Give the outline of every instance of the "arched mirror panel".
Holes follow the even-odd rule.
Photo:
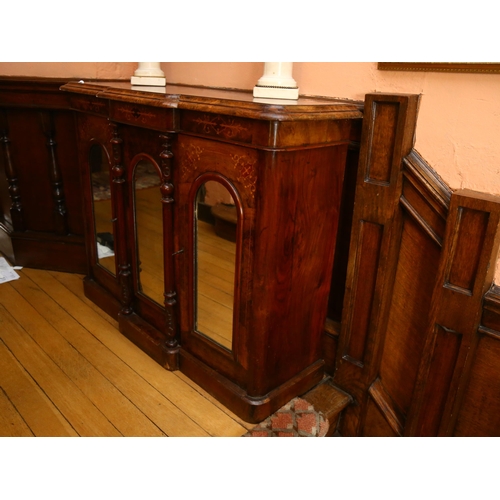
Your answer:
[[[238,264],[238,238],[241,221],[241,205],[238,200],[236,192],[230,183],[221,178],[217,180],[211,178],[199,184],[196,194],[194,212],[194,281],[193,285],[194,295],[194,320],[195,330],[230,351],[233,349],[233,338],[235,307],[235,293]]]
[[[96,247],[97,263],[113,275],[116,275],[116,267],[114,247],[113,213],[111,195],[110,159],[106,150],[100,143],[93,142],[89,149],[89,154],[88,158],[91,176],[92,201],[92,205],[94,217],[94,227]]]
[[[164,306],[164,263],[163,240],[163,212],[160,187],[161,183],[160,171],[158,165],[150,157],[140,156],[135,158],[133,162],[133,179],[132,183],[134,210],[134,216],[136,243],[137,279],[138,292],[161,306]]]

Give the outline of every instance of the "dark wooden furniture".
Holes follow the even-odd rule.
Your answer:
[[[69,108],[69,97],[58,89],[65,82],[55,79],[38,80],[1,77],[0,85],[0,251],[17,265],[82,273],[86,272],[87,264],[85,251],[82,194],[76,155],[76,138],[73,112]]]
[[[362,116],[358,105],[349,102],[323,99],[301,99],[297,102],[257,102],[248,93],[170,86],[155,92],[131,89],[129,84],[94,84],[68,83],[62,87],[77,112],[79,158],[87,223],[86,236],[90,271],[84,286],[89,297],[119,319],[120,330],[167,369],[180,369],[245,420],[259,422],[299,393],[303,393],[324,378],[324,365],[321,343],[328,302],[347,153],[353,126]],[[204,269],[199,261],[206,251],[198,218],[198,198],[215,183],[227,191],[236,206],[237,220],[233,284],[232,297],[229,339],[208,334],[217,318],[215,306],[208,311],[208,320],[202,319],[205,298],[199,290]],[[106,266],[96,252],[96,224],[101,202],[94,202],[91,179],[102,164],[109,177],[110,209],[108,216],[112,223],[105,232],[113,236],[115,265]],[[161,234],[161,245],[145,258],[154,241],[142,246],[147,223],[143,221],[145,191],[137,190],[137,166],[146,163],[157,178],[156,201],[147,211],[158,209],[155,226]],[[146,291],[146,267],[161,254],[155,267],[164,289],[156,296]],[[97,162],[92,158],[99,149],[101,159]],[[207,295],[216,295],[221,290],[210,289]]]

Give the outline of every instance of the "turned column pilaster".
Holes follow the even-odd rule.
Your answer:
[[[132,313],[132,301],[133,295],[131,269],[129,254],[127,250],[127,245],[125,229],[125,212],[124,208],[126,183],[125,178],[125,170],[123,164],[123,141],[119,133],[119,128],[117,124],[111,123],[112,136],[111,141],[113,156],[112,176],[114,212],[119,223],[115,225],[117,243],[115,246],[115,252],[117,260],[118,274],[121,290],[121,314],[128,315]]]
[[[174,186],[172,182],[173,156],[172,148],[173,134],[166,133],[159,136],[162,142],[162,150],[160,154],[160,160],[162,176],[162,183],[161,188],[163,211],[164,251],[164,278],[165,290],[164,295],[166,339],[164,348],[167,354],[166,366],[171,370],[178,370],[178,358],[179,346],[177,336],[177,321],[176,317],[177,299],[177,294],[175,289],[174,262],[175,255],[182,252],[182,250],[176,252],[174,246],[174,216],[173,212],[174,196]]]

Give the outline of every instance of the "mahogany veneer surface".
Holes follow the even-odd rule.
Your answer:
[[[185,372],[246,420],[259,422],[298,394],[306,391],[323,378],[322,336],[326,316],[343,192],[348,148],[357,134],[361,112],[358,104],[344,100],[301,98],[297,101],[257,100],[248,92],[169,85],[158,89],[131,88],[127,83],[70,83],[62,87],[77,114],[79,156],[84,192],[90,273],[86,282],[87,294],[108,311],[118,311],[121,330],[162,365]],[[232,340],[224,347],[197,331],[195,324],[194,201],[199,188],[207,181],[217,181],[226,187],[235,201],[239,219],[236,234],[236,254]],[[134,198],[131,188],[135,163],[145,158],[156,167],[161,180],[159,199],[164,214],[158,224],[163,236],[164,304],[150,301],[138,286],[140,268],[145,267],[136,256]],[[115,277],[96,264],[89,180],[88,150],[92,143],[100,143],[109,158],[117,269]]]

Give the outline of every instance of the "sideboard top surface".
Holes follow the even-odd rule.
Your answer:
[[[164,108],[182,109],[218,113],[256,119],[281,121],[300,120],[330,120],[362,118],[362,105],[353,101],[329,98],[301,97],[297,100],[287,100],[254,98],[251,92],[229,89],[222,89],[168,84],[166,87],[145,87],[133,86],[127,82],[86,82],[80,81],[67,83],[61,86],[61,90],[73,93],[86,95],[113,101],[120,101]]]

